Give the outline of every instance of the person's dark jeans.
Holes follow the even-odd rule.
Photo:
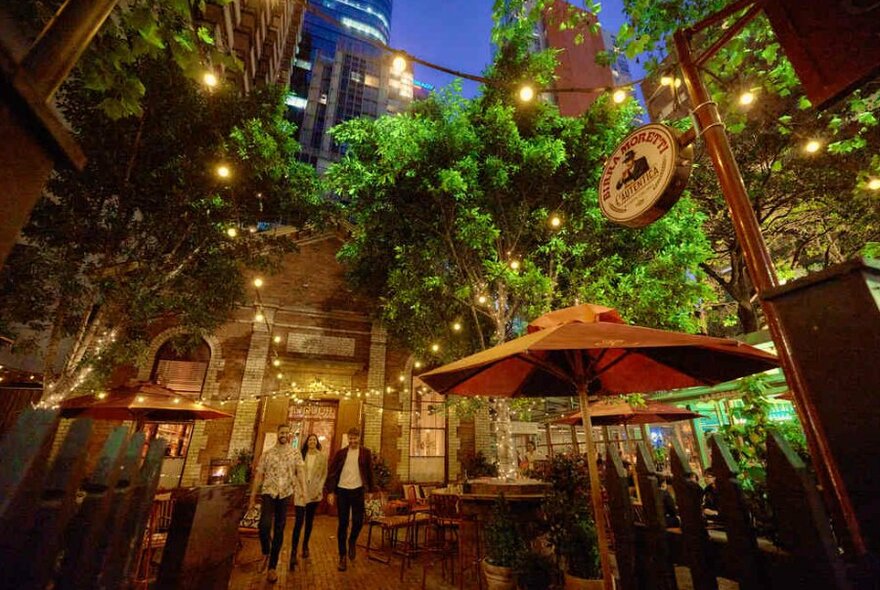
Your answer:
[[[303,522],[305,522],[305,528],[302,549],[307,551],[315,514],[319,502],[312,502],[304,506],[295,506],[295,522],[292,537],[291,555],[295,557]]]
[[[355,489],[336,488],[338,511],[338,528],[337,533],[339,557],[347,556],[346,538],[348,538],[348,546],[354,545],[363,525],[365,509],[365,498],[363,486]],[[347,535],[349,523],[351,517],[351,533]]]
[[[263,555],[269,555],[268,569],[276,569],[283,541],[283,537],[286,521],[287,510],[291,497],[279,498],[274,498],[266,494],[262,494],[261,513],[259,524],[259,536]]]

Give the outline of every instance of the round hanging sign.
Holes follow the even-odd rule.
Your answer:
[[[662,216],[676,203],[689,178],[693,159],[693,146],[680,147],[678,132],[662,124],[649,124],[639,128],[626,137],[606,161],[599,187],[599,205],[604,215],[613,222],[635,228],[646,226]]]

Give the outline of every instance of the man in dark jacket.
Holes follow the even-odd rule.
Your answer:
[[[338,569],[344,572],[347,568],[347,557],[353,561],[356,555],[356,541],[363,524],[365,509],[365,491],[374,492],[371,451],[360,445],[360,430],[354,427],[348,430],[348,446],[336,452],[329,466],[325,487],[328,502],[332,505],[338,500],[338,527],[337,534],[339,557]],[[347,530],[351,520],[351,531]],[[346,555],[346,537],[348,542]]]

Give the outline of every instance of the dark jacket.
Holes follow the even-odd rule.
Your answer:
[[[347,456],[349,448],[347,447],[336,451],[329,465],[327,477],[324,488],[327,493],[335,493]],[[360,451],[358,461],[361,478],[366,492],[371,492],[375,491],[372,467],[372,458],[370,450],[365,447],[359,446]]]

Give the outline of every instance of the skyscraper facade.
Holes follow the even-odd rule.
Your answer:
[[[327,132],[334,125],[359,116],[375,117],[400,112],[413,99],[413,82],[411,65],[401,71],[393,71],[393,55],[381,47],[389,41],[392,4],[391,0],[314,0],[305,18],[302,36],[291,76],[291,94],[288,100],[290,117],[298,126],[302,160],[309,162],[321,172],[341,157],[345,147],[336,143]]]

